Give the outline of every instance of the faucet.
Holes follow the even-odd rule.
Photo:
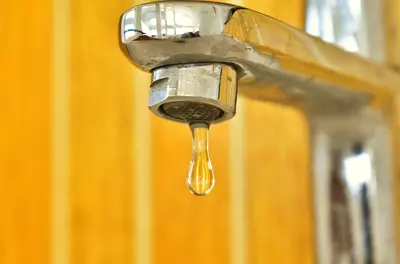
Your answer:
[[[347,254],[349,261],[362,259],[368,263],[396,263],[394,211],[394,151],[392,147],[395,142],[393,115],[397,94],[396,87],[400,82],[400,75],[390,69],[373,63],[352,53],[348,52],[266,15],[241,7],[222,3],[177,1],[148,3],[134,7],[123,14],[120,21],[120,49],[136,67],[152,74],[149,95],[149,110],[159,117],[178,122],[215,124],[235,117],[237,93],[258,100],[282,104],[296,108],[304,114],[310,127],[311,170],[314,188],[314,210],[316,226],[316,248],[318,263],[339,263],[336,255]],[[345,196],[356,197],[360,203],[368,203],[369,214],[353,215],[360,226],[362,241],[358,249],[352,247],[344,250],[336,247],[335,234],[339,230],[331,230],[336,210],[329,210],[332,194],[329,183],[334,174],[339,174],[348,181]]]

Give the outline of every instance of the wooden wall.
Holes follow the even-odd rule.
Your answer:
[[[307,127],[301,114],[292,109],[240,98],[238,116],[231,121],[211,128],[210,150],[216,176],[216,186],[209,196],[200,198],[190,195],[186,187],[185,179],[191,155],[191,135],[188,127],[156,118],[147,109],[149,75],[134,69],[118,50],[117,27],[120,14],[140,1],[57,0],[21,1],[4,0],[0,7],[0,81],[2,94],[0,103],[0,264],[27,263],[85,264],[90,263],[228,263],[243,264],[286,263],[314,263],[314,242]],[[304,25],[304,0],[279,1],[243,0],[234,3],[260,11],[299,27]]]

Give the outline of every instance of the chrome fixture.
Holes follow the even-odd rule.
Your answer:
[[[185,122],[189,123],[199,121],[210,123],[222,122],[233,117],[235,113],[237,92],[237,73],[232,67],[222,64],[198,64],[187,64],[167,66],[155,69],[152,73],[152,82],[150,87],[149,104],[150,109],[154,114],[166,119],[179,122]]]
[[[120,46],[127,58],[135,65],[145,71],[152,73],[149,102],[150,110],[160,117],[180,122],[203,121],[210,123],[221,122],[232,118],[235,113],[237,92],[257,100],[280,103],[297,108],[306,116],[310,126],[310,150],[312,154],[311,170],[315,188],[316,245],[319,263],[362,263],[372,258],[374,263],[396,263],[393,191],[394,163],[392,150],[391,115],[397,85],[400,84],[400,76],[392,71],[309,35],[304,32],[263,14],[241,7],[220,3],[179,1],[149,3],[132,8],[123,14],[120,23]],[[341,199],[351,192],[364,198],[371,209],[368,220],[368,229],[360,227],[367,221],[354,221],[357,230],[355,235],[368,240],[368,250],[373,252],[358,254],[355,246],[335,248],[334,231],[331,226],[338,212],[330,209],[332,199]],[[332,191],[328,184],[333,179],[345,178],[360,182],[350,188],[348,183],[342,198],[331,198]],[[361,215],[348,217],[350,222],[355,218],[362,219]],[[352,237],[347,244],[352,245]]]

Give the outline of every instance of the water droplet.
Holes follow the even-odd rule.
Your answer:
[[[208,142],[209,124],[201,123],[194,123],[189,125],[192,131],[193,145],[193,154],[189,169],[187,180],[188,186],[191,193],[198,196],[203,196],[209,193],[212,189],[215,183],[214,174],[211,162],[209,157],[208,146]]]

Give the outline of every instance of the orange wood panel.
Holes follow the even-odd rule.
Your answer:
[[[133,226],[134,206],[133,202],[134,156],[141,154],[133,152],[134,137],[141,136],[133,134],[133,72],[132,67],[123,56],[118,47],[117,29],[120,15],[132,5],[132,1],[85,1],[71,0],[70,57],[71,86],[70,91],[70,168],[70,224],[70,262],[75,264],[84,263],[133,263]]]
[[[35,263],[42,264],[49,263],[50,255],[50,173],[51,169],[50,164],[51,137],[50,133],[51,83],[51,25],[52,5],[51,1],[44,0],[39,2],[5,0],[0,3],[0,87],[1,92],[0,101],[0,247],[0,263],[4,264],[19,263]]]
[[[308,133],[305,121],[299,113],[292,109],[270,105],[248,100],[246,107],[247,116],[246,125],[247,160],[246,164],[247,190],[248,237],[249,243],[249,263],[313,263],[314,247],[313,241],[312,198],[311,178],[309,172]]]
[[[248,262],[252,264],[271,263],[314,263],[314,247],[312,185],[312,180],[309,169],[309,151],[308,128],[305,118],[297,110],[277,105],[246,99],[244,105],[246,109],[245,120],[246,171],[245,176],[247,180],[246,199],[247,209]],[[304,0],[278,1],[269,1],[245,0],[245,6],[261,12],[298,27],[302,28],[304,21]]]

